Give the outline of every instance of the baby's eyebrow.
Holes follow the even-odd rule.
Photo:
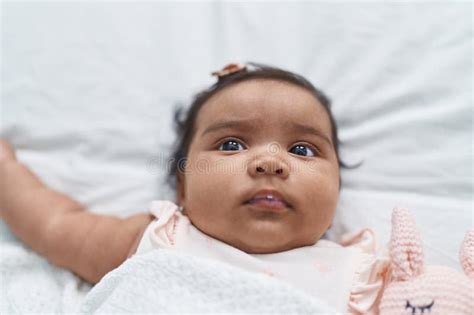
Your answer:
[[[307,133],[312,134],[323,139],[325,141],[330,145],[332,145],[332,141],[321,131],[313,127],[294,122],[289,122],[285,124],[288,124],[294,129],[299,131],[303,133]]]
[[[256,120],[228,120],[226,121],[222,121],[214,124],[210,126],[205,130],[202,132],[201,136],[203,136],[208,133],[217,131],[223,129],[248,129],[252,130],[256,128]]]

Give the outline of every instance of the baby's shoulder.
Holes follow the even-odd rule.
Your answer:
[[[177,213],[180,212],[180,207],[173,202],[168,200],[154,200],[149,203],[148,209],[149,213],[153,215],[155,218],[159,219],[164,218],[168,218]]]
[[[190,222],[186,216],[182,214],[180,207],[173,202],[168,200],[153,200],[148,207],[148,212],[155,218],[147,227],[138,246],[138,248],[135,254],[139,254],[147,252],[154,249],[163,248],[174,248],[179,241],[185,237],[182,235],[187,233]]]

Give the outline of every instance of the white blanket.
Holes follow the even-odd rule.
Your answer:
[[[70,272],[56,267],[51,264],[44,258],[35,253],[15,239],[8,233],[4,233],[6,228],[0,220],[0,314],[69,314],[77,312],[85,296],[92,286],[82,281],[76,276]]]
[[[0,234],[0,281],[1,285],[0,314],[37,314],[106,313],[110,314],[123,313],[234,313],[335,314],[333,310],[323,302],[285,283],[262,274],[253,273],[219,262],[191,256],[167,250],[153,251],[149,253],[132,257],[119,267],[108,274],[93,288],[68,271],[52,266],[46,259],[34,253],[6,234]]]
[[[156,250],[143,255],[137,255],[131,258],[118,268],[105,276],[90,292],[86,298],[81,311],[88,314],[95,313],[106,314],[129,313],[180,313],[205,314],[214,313],[227,314],[231,313],[278,314],[332,314],[337,313],[322,301],[303,292],[285,283],[263,274],[254,273],[220,262],[188,255],[170,250]]]

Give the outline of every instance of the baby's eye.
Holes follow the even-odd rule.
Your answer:
[[[227,140],[220,145],[218,150],[223,151],[233,151],[244,150],[244,147],[238,141],[234,140]]]
[[[291,153],[299,155],[308,156],[315,156],[315,152],[310,148],[307,146],[303,145],[299,144],[301,145],[296,145],[291,148],[290,151]]]

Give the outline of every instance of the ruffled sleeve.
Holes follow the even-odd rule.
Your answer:
[[[149,224],[144,233],[141,239],[135,254],[142,254],[158,248],[171,248],[175,246],[176,242],[176,238],[177,226],[182,216],[179,215],[178,206],[172,202],[159,200],[161,201],[153,201],[149,207],[149,211],[156,219]]]
[[[344,237],[341,243],[344,246],[359,249],[359,254],[358,265],[354,274],[348,305],[348,314],[378,314],[378,306],[385,283],[386,278],[389,272],[389,259],[388,252],[386,248],[377,251],[374,233],[369,229],[365,229],[358,232]]]

